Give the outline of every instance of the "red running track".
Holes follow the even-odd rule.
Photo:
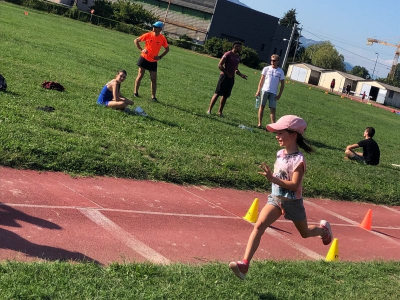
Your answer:
[[[102,264],[149,261],[160,264],[183,263],[225,262],[241,259],[253,224],[242,219],[256,197],[260,199],[260,210],[266,201],[267,194],[246,191],[198,186],[184,186],[161,182],[108,178],[74,178],[62,173],[41,172],[0,167],[0,260],[36,261],[41,260],[91,260]],[[368,204],[305,198],[305,204],[309,223],[317,225],[322,218],[331,222],[334,235],[339,241],[339,259],[343,261],[387,260],[400,260],[400,207],[390,207]],[[316,260],[325,259],[330,246],[324,246],[319,238],[302,239],[292,223],[281,217],[266,233],[254,258],[258,260],[266,259],[279,260]],[[373,210],[372,230],[368,231],[358,227],[369,209]]]

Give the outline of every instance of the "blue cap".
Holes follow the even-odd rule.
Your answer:
[[[152,26],[156,28],[163,28],[163,24],[164,26],[163,22],[159,21],[158,21],[156,22],[152,25]]]

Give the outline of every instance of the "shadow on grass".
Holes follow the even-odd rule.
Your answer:
[[[69,251],[61,248],[37,244],[26,239],[11,231],[1,228],[0,229],[0,249],[8,249],[14,251],[21,252],[31,257],[35,257],[46,260],[56,261],[94,262],[92,263],[100,264],[101,263],[81,253]],[[60,226],[52,222],[39,218],[31,216],[13,208],[3,203],[0,203],[0,225],[12,227],[23,227],[16,221],[26,222],[35,225],[42,229],[59,230],[63,229]],[[45,234],[43,231],[41,234]]]
[[[5,94],[17,97],[18,96],[19,96],[21,95],[15,92],[9,91],[5,91],[4,94]]]
[[[320,148],[332,150],[337,150],[342,151],[344,156],[344,149],[343,148],[335,147],[319,142],[311,139],[306,139],[309,141],[313,148]]]
[[[270,293],[263,293],[259,295],[259,300],[278,300],[278,298],[272,294]]]
[[[186,109],[183,108],[172,104],[168,104],[161,102],[158,103],[164,106],[172,108],[192,115],[194,116],[208,119],[214,122],[217,122],[222,123],[236,127],[240,124],[242,124],[243,120],[239,120],[231,117],[229,117],[229,119],[225,117],[220,117],[217,115],[210,115],[206,114],[206,109],[208,108],[205,108],[204,112],[200,113],[197,111]],[[263,131],[258,130],[262,133]],[[253,131],[256,132],[256,130]]]

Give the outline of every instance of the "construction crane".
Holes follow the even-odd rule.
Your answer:
[[[396,47],[395,55],[393,61],[392,67],[388,77],[390,78],[388,79],[393,79],[394,77],[395,69],[398,63],[399,58],[400,54],[400,43],[398,44],[397,45],[371,38],[367,38],[367,45],[371,45],[374,43],[382,44],[383,45]]]

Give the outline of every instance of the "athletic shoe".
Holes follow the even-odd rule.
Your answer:
[[[231,262],[229,265],[230,268],[238,278],[244,280],[248,271],[248,268],[249,266],[245,264],[245,263],[241,261],[236,261],[238,262]]]
[[[137,98],[139,97],[139,94],[138,93],[134,93],[133,96]]]
[[[208,110],[207,112],[206,110],[206,114],[209,115],[212,113]]]
[[[150,99],[154,102],[158,102],[158,99],[154,97],[155,98]]]
[[[325,233],[322,237],[321,235],[322,240],[324,245],[329,245],[331,242],[333,238],[333,236],[330,224],[329,222],[325,220],[321,220],[320,225],[320,227],[324,229]]]

